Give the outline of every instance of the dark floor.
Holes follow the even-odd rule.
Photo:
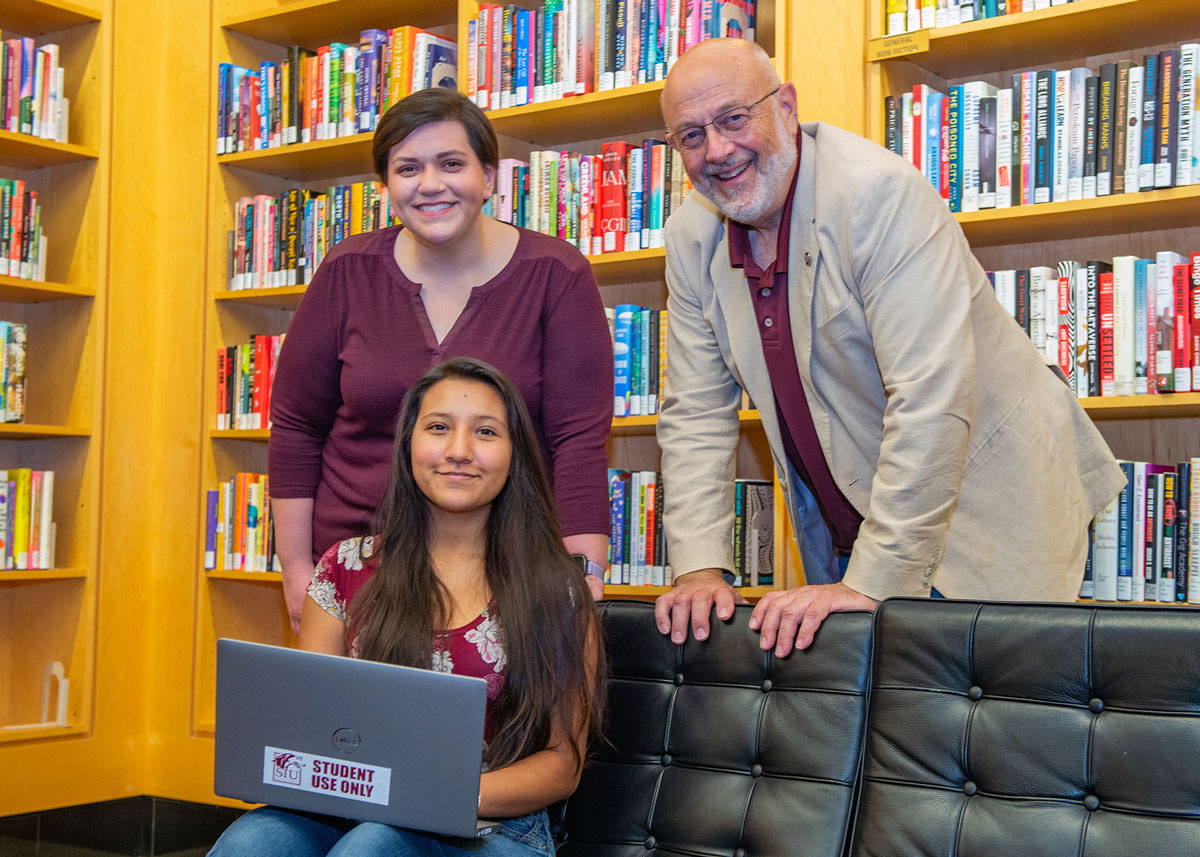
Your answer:
[[[0,818],[0,857],[203,857],[221,833],[242,812],[235,809],[142,796],[131,798]]]

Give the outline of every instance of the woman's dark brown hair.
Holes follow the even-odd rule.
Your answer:
[[[389,484],[376,516],[378,568],[353,598],[348,610],[359,657],[427,669],[431,666],[434,638],[447,619],[447,593],[434,572],[429,554],[430,504],[417,485],[412,470],[411,443],[424,395],[444,379],[484,383],[498,394],[504,405],[513,450],[507,481],[491,504],[485,530],[485,573],[494,602],[507,660],[505,686],[490,715],[495,728],[489,748],[489,767],[503,767],[547,746],[556,725],[572,736],[586,716],[593,734],[598,734],[603,706],[606,667],[592,599],[579,568],[565,550],[532,421],[518,391],[500,371],[481,360],[459,357],[435,366],[410,388],[401,405]]]
[[[386,183],[388,160],[392,147],[402,142],[412,133],[427,124],[444,121],[457,121],[463,126],[472,149],[484,167],[497,168],[499,163],[499,147],[495,132],[489,120],[478,106],[464,95],[448,88],[434,87],[411,94],[390,107],[381,118],[375,132],[372,145],[373,168],[382,182]]]

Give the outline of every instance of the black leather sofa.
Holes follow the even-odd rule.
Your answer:
[[[735,857],[916,857],[1200,857],[1200,613],[1189,608],[987,603],[894,598],[875,611],[832,615],[809,650],[781,660],[759,650],[757,634],[748,630],[749,607],[740,607],[731,622],[716,623],[710,641],[674,646],[656,631],[650,603],[617,601],[600,606],[611,666],[607,744],[591,748],[579,789],[565,806],[559,852],[562,857],[638,857],[656,854]]]

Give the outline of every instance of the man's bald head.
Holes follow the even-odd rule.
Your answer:
[[[719,38],[702,41],[685,52],[668,74],[660,101],[660,105],[668,130],[674,130],[673,120],[677,118],[678,103],[698,88],[703,88],[713,79],[734,79],[750,92],[767,92],[780,85],[780,79],[770,58],[764,49],[752,41],[734,38]]]
[[[744,40],[724,38],[701,42],[686,52],[669,73],[660,103],[672,145],[678,147],[685,169],[697,191],[713,203],[725,217],[756,229],[770,230],[778,225],[797,158],[796,92],[791,83],[781,83],[770,59],[758,45]]]

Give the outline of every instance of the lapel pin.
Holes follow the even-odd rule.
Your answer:
[[[804,261],[807,266],[811,266],[813,261],[811,253],[808,251],[804,251]]]

